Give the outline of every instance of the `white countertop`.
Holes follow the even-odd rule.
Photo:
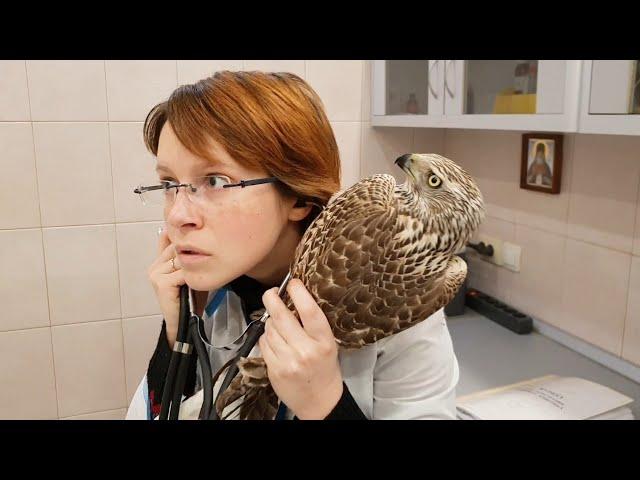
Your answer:
[[[635,382],[535,331],[524,335],[519,335],[492,321],[467,307],[464,315],[447,317],[447,322],[460,368],[460,379],[456,390],[457,396],[463,396],[477,391],[509,384],[550,374],[581,377],[609,387],[634,399],[631,408],[636,419],[640,419],[640,384]]]

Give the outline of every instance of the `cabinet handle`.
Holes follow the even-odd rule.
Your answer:
[[[447,68],[448,63],[445,66],[445,87],[447,91],[448,91],[451,98],[454,98],[455,92],[450,89],[448,81],[448,70],[449,72],[448,66]],[[447,62],[450,62],[453,67],[455,67],[455,60],[450,60]],[[455,69],[454,71],[454,80],[455,78]]]
[[[428,71],[428,86],[429,90],[434,98],[438,100],[438,96],[437,91],[434,90],[432,86],[432,74],[431,72],[435,66],[436,67],[439,63],[439,60],[435,60],[431,66]]]

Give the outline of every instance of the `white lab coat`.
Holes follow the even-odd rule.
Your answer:
[[[383,339],[373,344],[351,351],[339,350],[339,358],[343,379],[357,404],[368,419],[456,419],[455,388],[459,379],[459,368],[446,322],[444,309],[440,309],[428,318],[407,330]],[[222,345],[234,340],[241,334],[245,324],[239,297],[231,290],[210,292],[203,318],[206,332],[214,345]],[[148,397],[146,375],[140,383],[129,406],[126,419],[152,419]],[[202,403],[201,371],[198,363],[196,386],[196,394],[182,402],[179,419],[196,419]],[[233,355],[232,351],[208,349],[213,373]],[[259,355],[259,348],[257,344],[250,356]],[[221,377],[214,388],[214,396],[221,381]],[[289,412],[288,418],[292,418],[293,413]],[[235,403],[227,408],[233,408]]]

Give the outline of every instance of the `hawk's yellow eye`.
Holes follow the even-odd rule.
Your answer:
[[[433,188],[437,188],[438,187],[442,184],[442,180],[436,175],[432,173],[429,177],[428,182],[429,186]]]

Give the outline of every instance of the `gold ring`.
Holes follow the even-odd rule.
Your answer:
[[[177,270],[175,266],[174,259],[175,261],[175,257],[174,257],[171,259],[172,267],[174,271]]]

